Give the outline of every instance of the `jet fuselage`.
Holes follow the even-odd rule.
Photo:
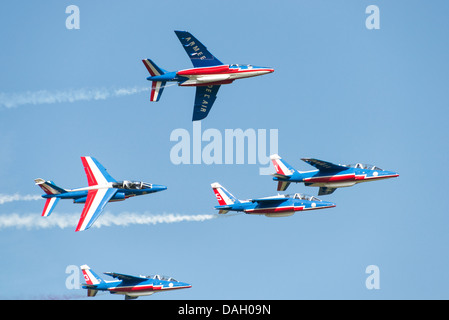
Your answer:
[[[152,81],[178,82],[178,86],[200,86],[228,84],[233,82],[233,80],[258,76],[274,72],[274,69],[249,65],[219,65],[217,66],[205,67],[186,69],[175,72],[169,72],[160,75],[147,77],[147,80]]]
[[[335,207],[335,204],[331,202],[321,200],[315,197],[301,194],[296,194],[292,196],[283,195],[258,199],[248,200],[241,200],[233,204],[216,206],[214,209],[226,211],[241,211],[247,214],[257,214],[264,215],[268,217],[281,217],[293,215],[295,212],[322,209]],[[283,197],[286,199],[278,200]]]
[[[320,187],[329,187],[336,188],[353,186],[358,183],[396,177],[400,176],[395,172],[380,170],[372,170],[347,167],[349,168],[346,170],[333,173],[331,172],[323,172],[319,170],[315,170],[304,172],[299,172],[297,171],[293,172],[291,176],[287,177],[278,177],[274,176],[273,180],[279,181],[303,183],[307,186]]]

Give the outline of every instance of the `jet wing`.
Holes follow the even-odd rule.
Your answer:
[[[310,158],[303,158],[300,160],[302,160],[315,167],[319,170],[322,171],[342,171],[348,169],[347,167],[340,165],[316,159]]]
[[[91,157],[81,157],[82,162],[84,167],[88,182],[89,186],[101,185],[105,185],[109,182],[116,182],[116,180],[111,177],[106,170],[95,158]]]
[[[197,86],[196,91],[194,107],[192,121],[202,120],[202,119],[206,118],[211,108],[217,97],[217,95],[220,85],[211,85],[207,86]]]
[[[319,196],[324,195],[332,194],[336,189],[337,188],[325,187],[320,187],[319,190],[318,196],[319,194]]]
[[[75,231],[82,231],[87,229],[91,227],[91,226],[99,216],[110,199],[114,196],[118,189],[112,188],[104,188],[100,189],[89,190],[85,204],[79,221],[77,227]]]
[[[223,63],[213,56],[201,42],[197,39],[190,33],[186,31],[175,31],[177,36],[184,48],[187,54],[191,60],[194,67],[207,67],[212,66],[223,65]]]
[[[114,278],[116,278],[120,280],[126,281],[139,282],[143,281],[148,280],[147,278],[138,276],[135,276],[123,274],[111,272],[104,272],[104,274],[108,275]]]
[[[255,199],[251,199],[251,202],[256,202],[260,204],[267,203],[280,203],[285,201],[289,199],[288,197],[280,196],[274,196],[276,197],[271,197]]]

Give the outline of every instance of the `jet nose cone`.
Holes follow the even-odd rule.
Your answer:
[[[261,67],[262,70],[260,71],[262,71],[266,74],[275,72],[274,71],[274,70],[273,68]]]
[[[159,191],[162,191],[167,189],[167,186],[161,185],[157,185],[153,184],[152,187],[152,189]]]
[[[399,174],[395,172],[387,171],[382,171],[381,173],[380,171],[379,177],[388,178],[394,178],[399,176]]]
[[[191,288],[192,286],[191,284],[182,282],[179,282],[176,286],[176,287],[185,288]]]
[[[329,208],[333,207],[336,207],[336,204],[331,202],[324,202],[323,207]]]
[[[336,204],[331,202],[326,201],[322,201],[318,203],[317,203],[315,207],[315,209],[320,209],[336,207]]]
[[[274,72],[274,69],[273,68],[257,66],[257,67],[255,66],[252,68],[262,74],[266,74]]]

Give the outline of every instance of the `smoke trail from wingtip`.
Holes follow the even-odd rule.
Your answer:
[[[104,100],[111,98],[133,95],[149,90],[148,87],[133,86],[135,87],[117,88],[119,89],[107,88],[91,88],[73,89],[58,91],[38,90],[40,91],[28,91],[20,93],[4,93],[0,92],[0,107],[13,108],[23,105],[35,105],[59,103],[83,101]]]
[[[42,199],[42,197],[37,195],[21,195],[17,193],[15,194],[10,195],[6,194],[0,194],[0,204],[2,204],[15,201],[29,201],[38,200]]]
[[[146,213],[142,214],[125,212],[117,215],[108,212],[104,212],[93,225],[92,228],[99,228],[111,226],[120,226],[124,227],[132,225],[154,225],[163,223],[196,222],[201,222],[212,219],[217,218],[217,215],[209,214],[188,215],[174,214],[152,214]],[[39,229],[58,228],[62,229],[76,226],[81,214],[62,214],[54,213],[49,217],[43,217],[39,214],[33,214],[21,215],[14,213],[0,216],[0,230],[9,228],[26,229]]]

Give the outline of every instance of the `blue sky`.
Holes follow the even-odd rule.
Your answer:
[[[275,73],[222,86],[212,111],[202,123],[202,130],[218,129],[223,136],[226,129],[278,130],[278,153],[299,170],[312,169],[299,158],[312,157],[338,163],[369,163],[400,173],[399,178],[340,189],[322,199],[337,203],[336,208],[276,219],[241,214],[199,222],[102,227],[75,234],[74,228],[25,228],[5,227],[0,229],[0,299],[84,298],[85,291],[66,289],[66,266],[88,264],[98,273],[109,271],[132,274],[165,274],[192,284],[193,288],[143,299],[448,299],[449,275],[446,192],[448,150],[447,139],[449,56],[447,12],[449,5],[446,1],[350,1],[195,1],[135,1],[131,3],[90,1],[5,1],[0,12],[0,100],[12,96],[27,97],[44,89],[49,93],[150,87],[141,59],[150,58],[163,68],[172,71],[192,66],[173,30],[189,30],[223,63],[247,63],[275,68]],[[32,179],[42,177],[68,189],[87,185],[80,156],[95,156],[114,178],[138,180],[169,186],[164,192],[108,205],[105,211],[116,215],[126,212],[146,214],[217,215],[213,207],[217,204],[209,183],[218,181],[239,199],[276,195],[276,184],[269,176],[259,175],[260,164],[173,164],[169,154],[175,143],[169,139],[174,129],[192,130],[193,88],[167,87],[158,103],[149,103],[149,91],[97,100],[0,106],[0,162],[1,194],[41,195]],[[0,217],[40,215],[45,200],[0,203]],[[369,30],[365,27],[366,7],[373,4],[380,8],[380,30]],[[66,6],[74,4],[80,8],[80,30],[66,30]],[[376,264],[380,270],[380,290],[367,290],[365,267]],[[81,213],[82,206],[61,200],[50,218]],[[317,189],[292,184],[288,191],[317,195]],[[98,299],[123,299],[105,293]]]

